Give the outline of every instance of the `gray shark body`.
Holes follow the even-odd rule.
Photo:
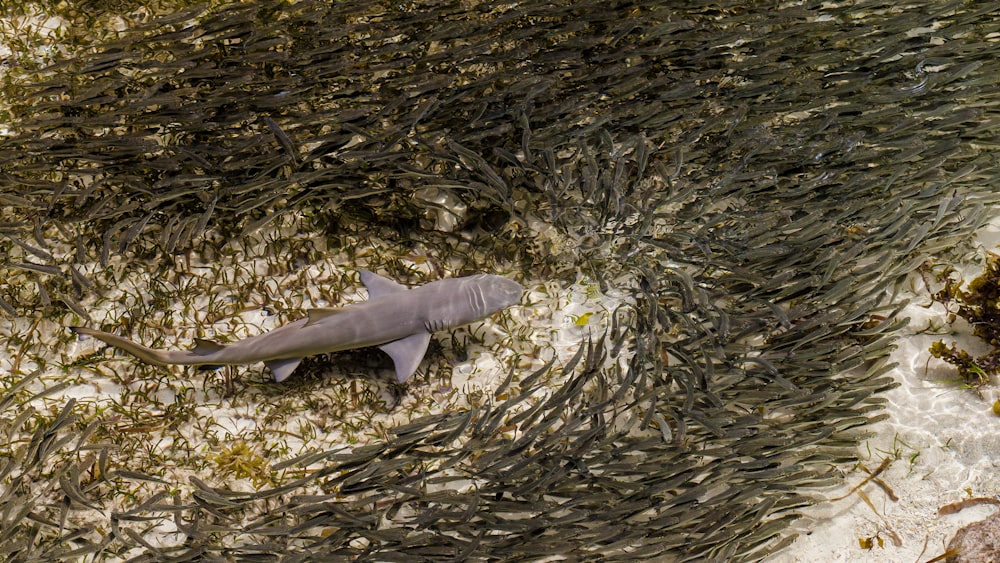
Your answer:
[[[462,325],[484,318],[519,301],[524,288],[515,282],[499,276],[485,274],[441,280],[412,289],[363,269],[360,278],[369,291],[369,301],[339,308],[310,310],[307,317],[265,333],[227,344],[198,339],[192,350],[156,350],[104,331],[83,327],[71,327],[76,333],[92,336],[121,349],[148,363],[159,365],[234,365],[264,362],[279,383],[288,378],[304,357],[377,345],[393,359],[397,380],[402,383],[415,372],[426,351],[432,332]]]

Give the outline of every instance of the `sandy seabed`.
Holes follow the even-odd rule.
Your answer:
[[[941,507],[970,498],[1000,498],[1000,480],[995,479],[1000,465],[1000,418],[991,411],[994,401],[1000,399],[1000,391],[994,382],[975,392],[954,383],[954,368],[929,356],[928,348],[935,340],[955,341],[975,354],[986,352],[985,344],[970,336],[970,329],[962,320],[942,327],[946,314],[941,303],[931,304],[926,288],[918,287],[916,278],[909,304],[900,315],[910,318],[910,324],[901,335],[891,360],[899,365],[891,372],[900,385],[885,394],[889,418],[871,427],[873,437],[859,445],[864,467],[874,472],[887,458],[889,465],[879,476],[897,498],[893,500],[886,489],[866,479],[868,474],[859,468],[846,476],[845,485],[829,492],[831,498],[847,497],[819,504],[805,512],[806,517],[794,526],[800,534],[796,542],[785,551],[768,559],[770,563],[810,562],[814,561],[887,563],[926,562],[944,553],[949,541],[961,527],[984,519],[997,510],[995,506],[981,504],[938,515]],[[1000,216],[976,234],[982,252],[995,251],[1000,242]],[[981,273],[978,265],[956,265],[967,282]],[[858,490],[872,502],[871,506],[852,489],[864,483]],[[862,548],[862,541],[871,541],[871,549]]]

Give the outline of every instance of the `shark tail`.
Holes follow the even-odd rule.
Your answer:
[[[205,353],[198,353],[198,349],[191,351],[167,351],[153,349],[142,345],[123,337],[99,330],[85,327],[74,326],[69,328],[75,333],[94,337],[110,345],[121,349],[147,363],[158,365],[169,365],[174,364],[195,365],[208,364],[212,363]]]

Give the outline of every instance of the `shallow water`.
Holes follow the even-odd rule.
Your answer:
[[[886,449],[883,403],[955,412],[948,394],[898,382],[882,365],[902,324],[901,292],[926,260],[970,260],[969,238],[996,212],[1000,17],[990,4],[919,2],[897,9],[873,2],[813,2],[750,10],[738,5],[638,3],[400,4],[256,2],[198,6],[158,21],[138,16],[114,20],[121,34],[48,47],[53,67],[18,60],[4,70],[8,135],[0,144],[0,253],[3,355],[4,509],[11,515],[0,551],[38,561],[74,552],[116,558],[325,556],[448,559],[464,557],[755,560],[789,545],[796,516],[839,484],[857,482],[858,443]],[[259,370],[195,371],[150,369],[74,340],[62,327],[87,322],[163,347],[183,346],[194,337],[241,338],[301,316],[304,309],[357,300],[356,270],[369,268],[410,285],[481,270],[511,276],[532,290],[520,309],[437,339],[420,384],[401,389],[383,382],[384,357],[363,352],[313,361],[289,386],[270,385]],[[936,461],[934,434],[903,427],[925,459]],[[72,28],[103,30],[84,16]],[[905,550],[917,541],[899,524]],[[983,452],[957,449],[967,461]],[[972,481],[941,480],[945,489]]]
[[[955,383],[955,368],[930,357],[927,349],[934,340],[955,341],[974,354],[988,351],[982,342],[971,336],[971,330],[963,321],[941,327],[947,315],[941,303],[931,303],[925,290],[910,296],[914,302],[901,313],[912,320],[891,357],[899,366],[891,372],[900,386],[884,393],[888,419],[870,427],[875,436],[861,443],[861,461],[871,471],[888,457],[892,463],[880,477],[899,500],[894,500],[882,489],[870,482],[861,489],[873,503],[875,511],[856,494],[806,510],[806,519],[794,526],[802,534],[796,543],[782,553],[767,560],[776,562],[809,561],[869,561],[874,562],[927,561],[945,552],[947,543],[959,528],[992,514],[997,508],[988,504],[968,507],[957,512],[938,514],[941,507],[971,498],[998,498],[1000,488],[995,477],[1000,461],[995,454],[1000,446],[1000,427],[992,405],[1000,396],[994,382],[976,391]],[[1000,241],[1000,217],[976,234],[982,252],[995,251]],[[847,474],[846,485],[830,492],[833,499],[844,495],[868,475],[856,469]],[[981,274],[981,267],[971,262],[960,269],[967,281]],[[882,538],[882,544],[863,550],[857,542],[865,538]]]

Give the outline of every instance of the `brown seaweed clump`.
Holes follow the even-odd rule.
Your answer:
[[[990,252],[987,256],[983,273],[970,282],[967,290],[961,289],[961,283],[949,279],[944,287],[933,296],[935,300],[950,308],[957,304],[957,309],[952,312],[972,325],[972,334],[981,339],[993,348],[989,352],[977,357],[953,343],[949,346],[942,341],[934,341],[929,350],[931,355],[956,367],[962,380],[969,386],[980,387],[988,383],[992,377],[1000,373],[1000,255]]]

